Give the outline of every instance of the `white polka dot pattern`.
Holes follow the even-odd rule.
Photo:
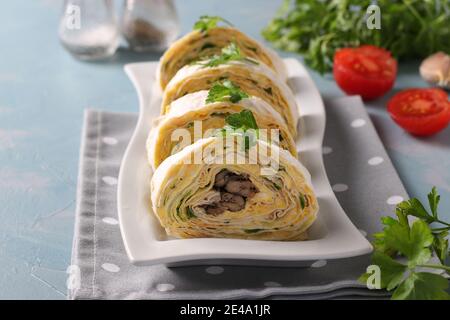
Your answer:
[[[105,263],[100,266],[104,269],[104,270],[109,272],[116,273],[120,271],[120,267],[114,264],[110,263]]]
[[[102,139],[103,143],[104,143],[108,145],[115,145],[119,142],[118,141],[116,138],[110,137],[105,137]]]
[[[338,183],[339,184],[334,184],[332,187],[333,191],[338,192],[343,192],[348,190],[348,186],[346,184]]]
[[[114,218],[108,217],[106,217],[102,219],[103,222],[107,224],[113,225],[117,225],[118,224],[118,220]]]
[[[377,157],[374,157],[368,160],[368,164],[372,166],[375,166],[380,164],[385,160],[381,157],[375,156]]]
[[[110,185],[117,185],[118,181],[117,182],[117,178],[108,176],[104,176],[106,177],[102,177],[102,181],[107,184]]]
[[[322,154],[325,155],[329,154],[333,152],[333,149],[331,147],[327,146],[323,146],[322,150]]]
[[[160,292],[164,292],[171,291],[176,287],[174,285],[167,283],[161,283],[156,286],[156,290]]]
[[[327,265],[327,261],[325,260],[319,260],[315,262],[310,266],[313,268],[319,268],[323,267]]]
[[[356,119],[351,122],[351,127],[356,128],[364,126],[366,123],[367,122],[363,119]]]
[[[403,201],[404,200],[403,197],[397,195],[393,195],[395,196],[392,196],[387,199],[387,203],[390,205],[396,205]]]
[[[224,268],[219,266],[210,266],[212,267],[208,267],[204,270],[208,273],[213,275],[217,275],[222,273],[224,272]]]
[[[281,284],[277,282],[271,281],[266,281],[268,282],[264,282],[264,286],[267,287],[281,287]]]

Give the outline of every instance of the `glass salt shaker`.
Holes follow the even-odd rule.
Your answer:
[[[161,51],[167,48],[177,37],[179,30],[179,25],[178,18],[174,4],[172,0],[125,0],[125,4],[122,21],[122,33],[128,43],[131,50],[139,52],[156,51]]]
[[[59,29],[59,37],[62,44],[71,54],[80,59],[87,60],[107,58],[114,54],[119,44],[119,29],[115,13],[113,0],[66,0],[60,22]]]

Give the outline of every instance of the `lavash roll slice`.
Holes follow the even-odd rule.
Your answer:
[[[220,101],[207,103],[208,91],[202,90],[182,97],[172,102],[169,111],[151,131],[147,142],[147,146],[149,161],[153,169],[156,169],[164,159],[177,152],[193,142],[196,134],[201,138],[210,136],[214,134],[215,129],[223,128],[226,124],[226,119],[229,115],[242,112],[246,110],[250,111],[255,119],[259,129],[269,129],[265,132],[265,136],[268,140],[273,141],[272,135],[276,135],[279,144],[282,148],[287,150],[295,157],[297,157],[297,153],[294,139],[290,133],[286,123],[280,115],[270,106],[263,100],[257,97],[250,96],[236,102],[226,101]],[[183,139],[187,132],[190,139]],[[279,131],[270,131],[274,129]],[[186,131],[179,131],[183,129]]]
[[[163,90],[180,69],[194,61],[220,53],[221,49],[233,41],[238,45],[243,53],[248,57],[260,61],[277,73],[279,77],[285,81],[287,78],[287,72],[284,64],[280,57],[272,50],[266,47],[257,41],[233,27],[216,27],[206,31],[194,30],[184,36],[172,44],[163,55],[160,60],[157,72],[157,77]]]
[[[315,220],[318,210],[318,203],[311,182],[310,175],[303,165],[288,152],[273,144],[258,140],[246,153],[247,157],[256,148],[267,148],[271,154],[279,154],[279,170],[269,175],[263,175],[262,171],[266,164],[264,157],[260,157],[251,164],[226,163],[210,160],[218,156],[210,156],[211,150],[223,150],[222,157],[235,156],[242,151],[238,148],[225,147],[222,138],[210,137],[196,142],[164,160],[154,173],[151,183],[151,196],[153,211],[168,235],[180,238],[201,238],[205,237],[268,240],[307,240],[307,230]],[[200,155],[202,163],[194,162],[195,154]]]
[[[212,67],[208,67],[201,64],[195,64],[187,65],[178,71],[167,86],[163,94],[162,107],[162,114],[168,113],[170,108],[170,104],[175,100],[190,93],[202,90],[209,90],[217,81],[228,80],[234,83],[250,95],[258,97],[265,101],[277,111],[287,123],[289,129],[293,136],[296,136],[299,113],[295,98],[290,88],[268,67],[262,63],[248,60],[242,60],[238,61],[232,61]]]

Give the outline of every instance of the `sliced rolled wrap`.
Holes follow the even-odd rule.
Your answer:
[[[233,61],[213,67],[207,67],[197,64],[187,65],[178,71],[167,86],[163,94],[162,109],[163,114],[169,112],[170,106],[173,101],[189,93],[209,89],[218,81],[227,79],[234,83],[250,95],[258,97],[265,101],[277,111],[287,123],[289,129],[295,137],[297,130],[297,125],[299,114],[295,99],[292,92],[285,82],[281,80],[272,70],[262,63],[257,63],[250,61],[242,60],[244,61]]]
[[[244,34],[237,29],[228,27],[216,27],[204,32],[196,30],[189,33],[171,45],[161,58],[157,75],[163,90],[175,74],[183,67],[188,64],[201,58],[210,56],[220,53],[221,49],[226,46],[232,41],[236,42],[244,54],[249,57],[262,62],[275,71],[282,79],[286,80],[286,70],[284,64],[275,52],[265,47],[257,41]]]
[[[169,235],[180,238],[191,238],[206,237],[269,240],[303,240],[307,238],[307,230],[315,220],[318,209],[318,203],[312,187],[309,172],[288,152],[278,147],[259,140],[246,154],[250,154],[253,148],[267,147],[271,154],[279,153],[279,170],[270,175],[261,175],[265,162],[262,157],[252,164],[221,164],[216,161],[210,161],[205,150],[223,147],[222,138],[211,137],[198,141],[166,159],[155,171],[151,183],[151,197],[153,210],[161,224]],[[224,156],[237,155],[239,148],[223,148]],[[203,163],[195,164],[192,160],[196,153],[202,155]]]
[[[208,91],[204,90],[189,94],[172,102],[168,112],[151,132],[147,144],[149,161],[153,169],[157,168],[161,162],[172,154],[178,152],[194,141],[194,129],[201,133],[201,137],[207,137],[213,135],[215,130],[225,126],[225,120],[228,115],[241,112],[243,110],[250,110],[255,118],[257,124],[260,129],[278,129],[279,133],[278,140],[281,147],[289,151],[295,158],[297,154],[294,140],[290,133],[286,123],[280,115],[270,106],[263,100],[257,97],[251,96],[234,103],[229,101],[222,101],[210,103],[206,103]],[[181,135],[177,138],[176,134],[180,128],[187,130],[191,139],[182,139]],[[267,132],[267,138],[270,139],[271,132]],[[201,125],[195,122],[201,120]]]

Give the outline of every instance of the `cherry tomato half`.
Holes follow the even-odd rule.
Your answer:
[[[443,130],[450,123],[450,103],[448,99],[447,94],[444,90],[432,88],[424,89],[410,89],[402,91],[393,96],[388,103],[387,109],[392,119],[404,129],[412,134],[420,136],[428,136]]]
[[[337,50],[334,57],[333,72],[336,82],[343,91],[351,95],[356,94],[360,95],[363,99],[368,100],[377,98],[383,95],[393,87],[397,72],[397,63],[395,59],[391,57],[390,52],[382,48],[370,45],[364,45],[357,48],[345,48]]]

